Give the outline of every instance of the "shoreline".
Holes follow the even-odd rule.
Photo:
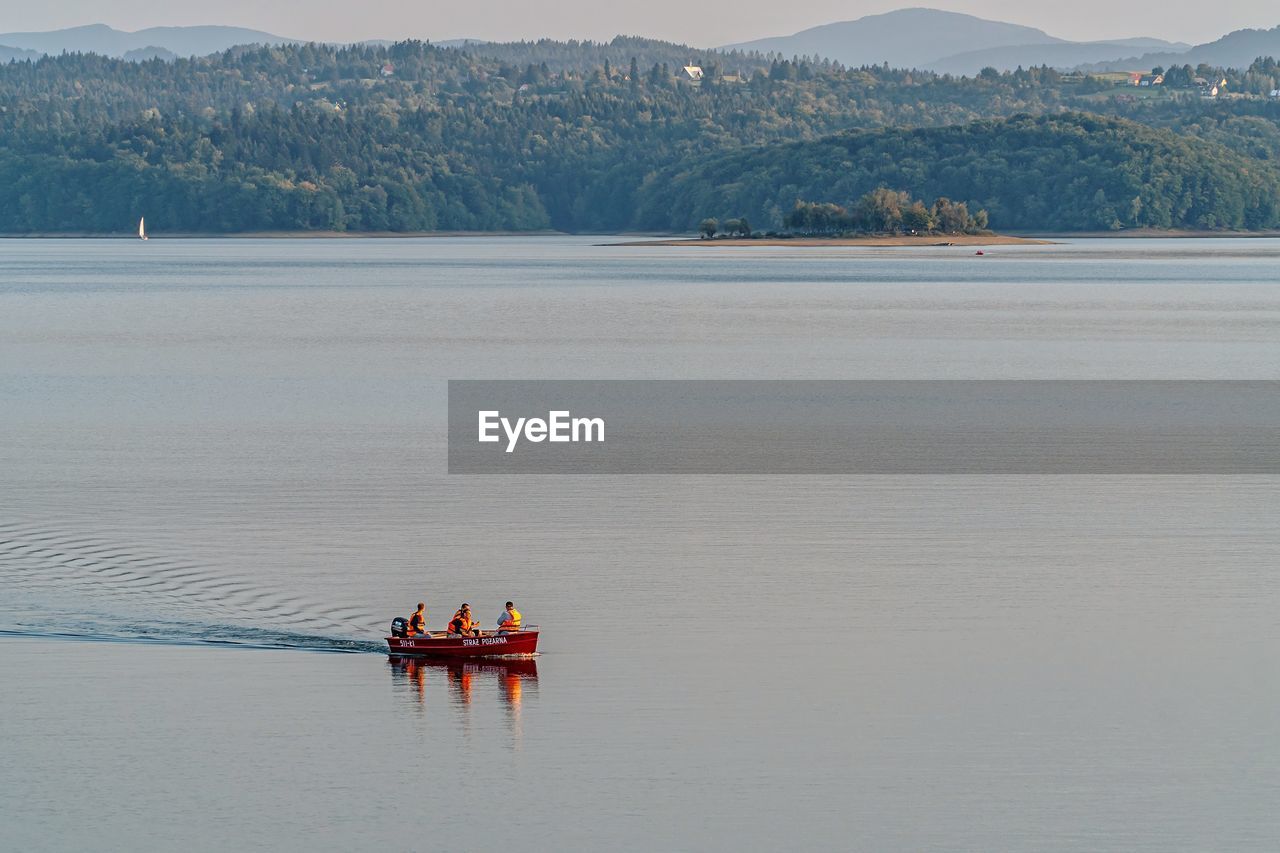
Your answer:
[[[1124,229],[1117,231],[1059,232],[1025,232],[1027,236],[1032,236],[1043,239],[1202,239],[1251,238],[1256,239],[1280,237],[1280,230],[1236,231],[1202,231],[1187,229]]]
[[[914,246],[919,247],[1023,245],[1052,245],[1064,240],[1081,239],[1280,239],[1280,230],[1246,231],[1218,231],[1131,229],[1118,231],[1064,232],[1022,232],[982,235],[877,236],[827,238],[731,238],[708,240],[685,234],[637,233],[574,233],[551,230],[531,231],[491,231],[359,232],[336,231],[160,232],[149,235],[150,239],[216,240],[233,239],[305,240],[312,239],[395,239],[517,237],[575,237],[617,240],[623,242],[601,242],[599,246],[680,246],[691,245],[714,246],[782,246],[815,247],[823,246],[872,247]],[[90,239],[137,240],[137,234],[117,232],[33,232],[29,233],[0,233],[0,239]]]
[[[380,239],[486,237],[561,237],[575,235],[554,230],[532,231],[446,231],[402,232],[380,231],[360,232],[309,230],[289,231],[225,232],[153,232],[148,234],[148,240],[185,239],[356,239],[375,238]],[[139,241],[135,233],[108,232],[104,233],[82,232],[34,232],[30,233],[0,233],[0,239],[113,239]]]
[[[1018,245],[1053,245],[1054,241],[1037,237],[991,234],[987,235],[913,235],[822,238],[737,238],[708,240],[696,237],[668,238],[601,244],[608,246],[704,246],[708,247],[731,246],[795,247],[799,248],[820,247],[950,247],[965,246],[972,247]]]

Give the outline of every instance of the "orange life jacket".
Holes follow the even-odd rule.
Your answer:
[[[425,633],[425,615],[421,612],[416,612],[410,617],[408,631],[409,636],[421,633]]]
[[[465,616],[460,611],[456,613],[451,625],[454,633],[465,634],[471,633],[472,627],[472,621],[469,617]]]
[[[510,617],[502,620],[500,624],[500,630],[507,631],[516,631],[520,630],[521,622],[521,614],[513,608],[509,611]]]

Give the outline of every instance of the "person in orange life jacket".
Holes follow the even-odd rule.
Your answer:
[[[514,606],[513,602],[507,601],[505,605],[505,610],[498,620],[499,633],[505,633],[520,631],[522,617],[520,613]]]
[[[449,630],[453,634],[463,635],[475,633],[479,631],[472,618],[470,609],[468,603],[463,603],[461,607],[455,614],[453,619],[450,623]]]
[[[426,633],[425,616],[425,603],[419,602],[417,607],[417,611],[410,617],[407,633],[408,637]]]

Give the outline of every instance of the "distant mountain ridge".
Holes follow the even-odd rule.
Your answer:
[[[942,58],[928,64],[928,69],[940,73],[972,76],[988,66],[1002,71],[1047,65],[1056,68],[1069,69],[1092,63],[1106,63],[1116,58],[1118,54],[1128,53],[1135,49],[1149,48],[1150,39],[1136,39],[1131,42],[1121,41],[1035,45],[1020,45],[965,52]],[[1190,48],[1190,45],[1176,45],[1165,42],[1164,47]]]
[[[43,54],[40,52],[0,44],[0,63],[7,63],[13,61],[19,61],[34,60],[40,58]]]
[[[769,38],[725,46],[729,49],[779,53],[786,57],[818,55],[851,66],[887,64],[901,68],[918,68],[947,73],[971,75],[988,66],[1002,70],[1046,64],[1071,68],[1086,63],[1104,61],[1135,52],[1180,51],[1191,46],[1149,37],[1101,41],[1077,42],[1055,37],[1039,29],[929,8],[910,8],[811,28],[789,36]]]
[[[1035,28],[987,20],[970,15],[923,8],[909,8],[811,28],[788,36],[761,39],[726,46],[722,49],[781,53],[784,57],[817,55],[854,66],[888,63],[895,67],[923,67],[933,60],[963,51],[1031,44],[1055,44],[1063,41]]]
[[[114,57],[122,57],[132,52],[162,51],[179,56],[203,56],[243,44],[281,44],[301,41],[251,29],[224,26],[152,27],[133,32],[117,30],[104,24],[89,25],[42,32],[17,32],[0,34],[0,45],[40,55],[68,52],[94,53]],[[30,55],[16,58],[35,58]]]
[[[1185,65],[1195,66],[1204,63],[1215,67],[1236,68],[1247,68],[1256,58],[1268,56],[1280,58],[1280,25],[1271,29],[1245,29],[1234,31],[1214,41],[1194,46],[1184,51],[1147,52],[1141,55],[1081,65],[1086,70],[1098,71],[1115,70],[1146,69],[1158,66]]]
[[[127,61],[138,62],[147,61],[157,59],[167,62],[173,61],[178,58],[177,54],[162,47],[148,46],[148,47],[131,50],[124,53],[121,58]]]
[[[38,59],[44,55],[57,55],[63,53],[91,53],[134,61],[143,61],[156,58],[170,60],[179,57],[205,56],[242,45],[255,44],[275,45],[304,43],[309,40],[283,37],[263,31],[219,25],[166,27],[153,27],[131,32],[117,30],[105,24],[94,24],[41,32],[17,32],[0,34],[0,63]],[[459,38],[432,42],[441,47],[473,47],[485,44],[483,39]],[[359,43],[382,47],[393,45],[395,40],[367,40]]]
[[[815,55],[855,67],[888,63],[891,67],[972,76],[989,66],[1002,71],[1046,65],[1065,70],[1141,70],[1159,66],[1207,64],[1220,67],[1246,68],[1259,56],[1280,57],[1280,28],[1236,30],[1213,41],[1193,46],[1150,37],[1079,42],[1059,38],[1036,28],[927,8],[909,8],[806,29],[796,34],[723,46],[717,50],[806,57]],[[0,64],[65,53],[91,53],[136,61],[204,56],[247,44],[278,45],[308,41],[251,29],[219,25],[154,27],[126,33],[101,23],[44,32],[0,33]],[[436,46],[501,53],[504,45],[470,38],[435,41]],[[392,41],[368,40],[362,44],[386,46]]]

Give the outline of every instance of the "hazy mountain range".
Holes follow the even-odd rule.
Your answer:
[[[0,45],[0,63],[6,63],[14,61],[34,60],[45,54],[42,52]]]
[[[0,63],[15,60],[37,59],[43,55],[67,52],[91,53],[137,61],[155,58],[170,59],[178,57],[204,56],[223,51],[238,45],[300,43],[308,40],[284,37],[258,30],[224,26],[155,27],[132,32],[120,31],[101,23],[43,32],[17,32],[0,34]],[[458,47],[482,44],[480,39],[451,39],[434,43],[444,46]],[[392,40],[372,40],[361,43],[383,46],[391,44]]]
[[[1280,58],[1280,25],[1269,30],[1247,29],[1232,32],[1214,41],[1199,45],[1180,52],[1148,52],[1139,56],[1116,60],[1096,62],[1087,66],[1088,70],[1124,70],[1188,64],[1194,66],[1203,63],[1218,67],[1244,68],[1248,66],[1255,58],[1268,56]]]
[[[1075,42],[1052,36],[1040,29],[979,18],[970,15],[923,8],[911,8],[811,28],[789,36],[774,37],[725,46],[725,48],[779,53],[786,57],[819,55],[852,66],[888,63],[894,67],[917,68],[970,75],[989,65],[1004,70],[1043,64],[1066,67],[1158,51],[1181,52],[1191,46],[1147,37],[1107,41]]]
[[[1246,68],[1259,56],[1280,57],[1280,26],[1269,30],[1247,29],[1235,31],[1215,40],[1195,46],[1148,37],[1114,40],[1079,42],[1054,37],[1038,29],[932,9],[912,8],[816,27],[789,35],[730,45],[722,48],[776,52],[786,57],[819,55],[853,67],[888,62],[892,67],[929,69],[941,73],[972,75],[989,66],[1001,70],[1046,65],[1063,69],[1108,70],[1143,70],[1158,66],[1207,64],[1221,67]]]
[[[132,52],[159,49],[176,56],[201,56],[221,51],[237,45],[256,43],[275,44],[297,41],[257,30],[224,26],[153,27],[133,32],[119,31],[102,23],[44,32],[20,32],[0,34],[0,46],[36,55],[69,52],[93,53],[115,57],[124,57]]]
[[[1131,56],[1150,51],[1161,51],[1171,54],[1178,54],[1191,47],[1180,43],[1161,43],[1156,39],[1139,38],[1126,41],[1074,42],[1006,46],[963,52],[927,63],[923,67],[941,73],[972,76],[986,67],[993,67],[1001,71],[1045,65],[1062,69],[1072,69],[1091,64],[1114,62],[1118,54]],[[1151,68],[1151,64],[1137,64],[1120,62],[1124,70],[1141,70]]]
[[[720,48],[780,54],[785,57],[815,55],[855,66],[887,63],[895,68],[917,68],[961,75],[973,75],[988,66],[1001,70],[1046,65],[1065,69],[1112,70],[1139,70],[1161,65],[1209,63],[1216,66],[1244,68],[1259,56],[1280,56],[1280,29],[1235,31],[1216,40],[1195,46],[1148,37],[1081,42],[1057,38],[1039,29],[933,9],[911,8],[811,28],[792,35],[766,38]],[[208,55],[242,44],[278,44],[303,41],[256,30],[223,26],[159,27],[124,33],[101,23],[59,30],[0,34],[0,61],[35,59],[44,54],[84,52],[136,60]],[[435,43],[447,46],[483,45],[477,39],[454,39]],[[371,41],[366,43],[385,45],[388,41]]]

